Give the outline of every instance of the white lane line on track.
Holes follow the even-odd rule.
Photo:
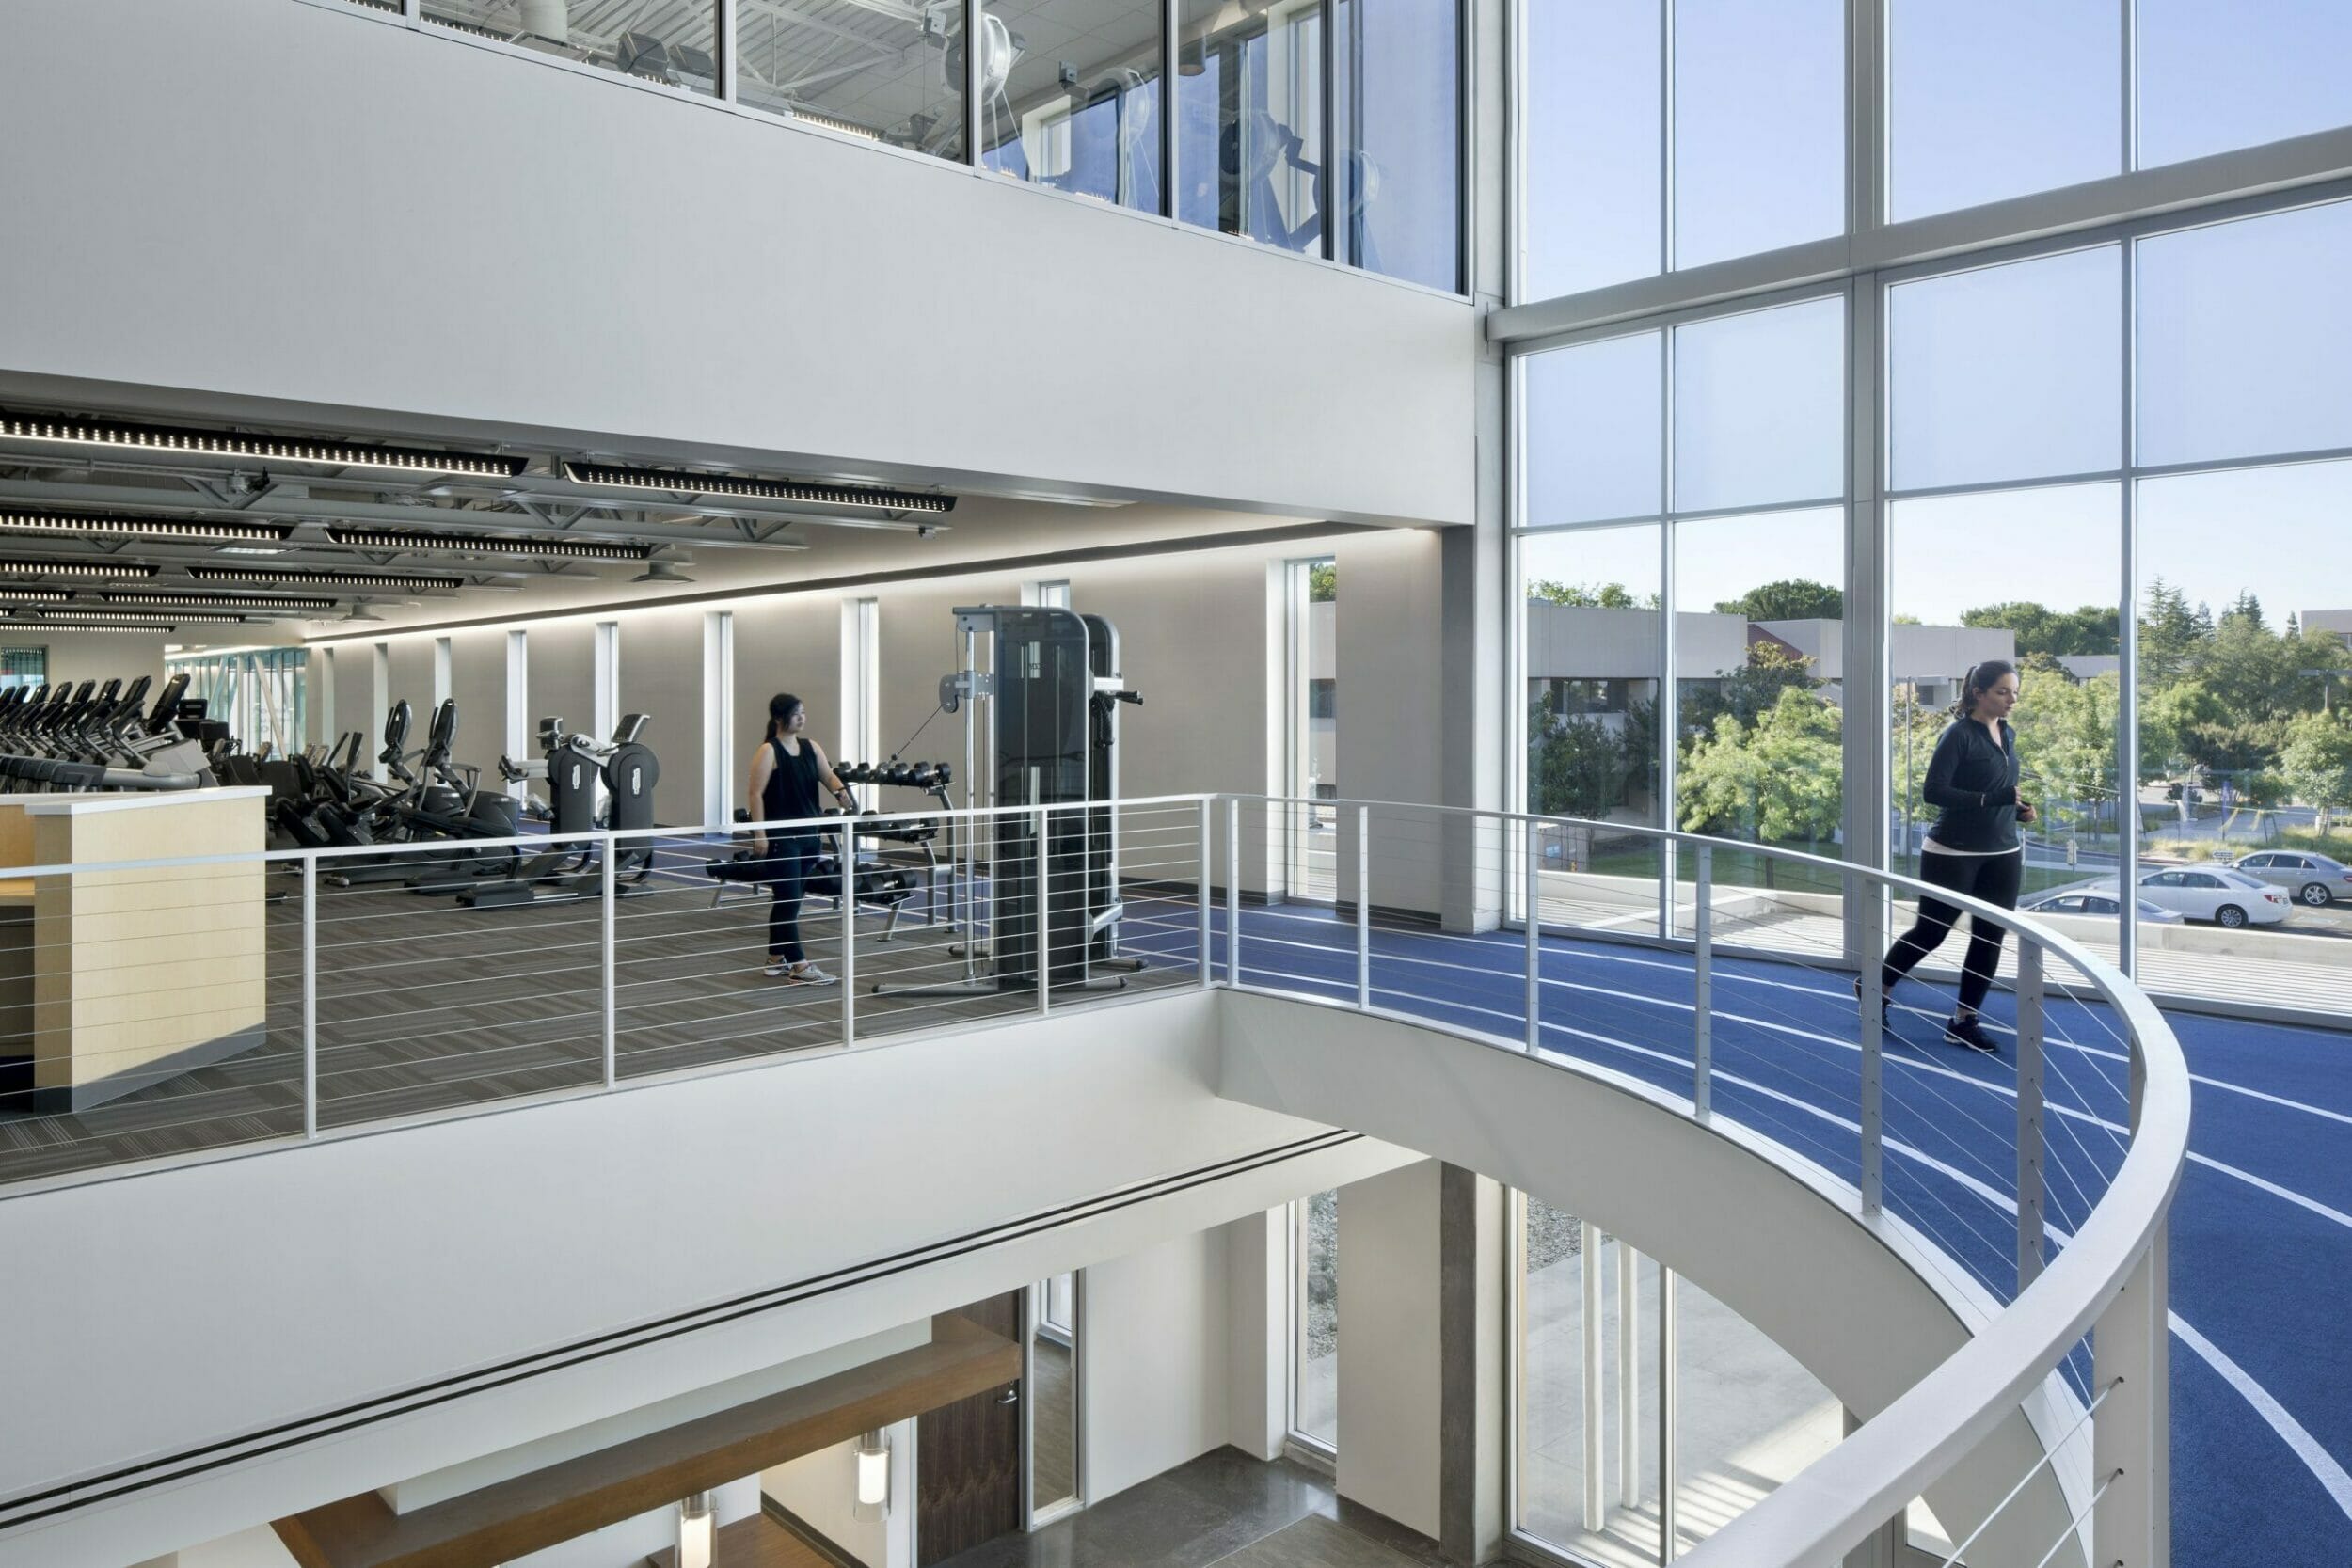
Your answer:
[[[2193,1083],[2351,1126],[2352,1115],[2256,1089],[2226,1080],[2192,1073]],[[1721,970],[1716,977],[1719,981],[1792,991],[1831,1001],[1844,1001],[1845,992]],[[1689,973],[1689,965],[1623,955],[1597,953],[1584,948],[1569,947],[1559,951],[1596,961]],[[2126,1053],[2071,1041],[2048,1041],[2085,1055],[2118,1062],[2129,1060]],[[1767,963],[1770,959],[1747,960]]]
[[[2313,1475],[2347,1518],[2352,1518],[2352,1477],[2328,1452],[2266,1389],[2175,1312],[2169,1315],[2170,1330],[2239,1393]]]

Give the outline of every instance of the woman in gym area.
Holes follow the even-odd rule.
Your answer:
[[[792,822],[822,815],[820,785],[841,803],[853,808],[855,802],[815,741],[805,736],[806,709],[801,699],[787,692],[771,697],[766,738],[751,767],[748,795],[761,822]],[[798,921],[804,885],[819,853],[820,836],[813,827],[754,832],[754,853],[771,862],[772,900],[764,975],[804,985],[830,985],[834,978],[809,960],[801,941]]]
[[[2019,796],[2020,770],[2009,715],[2018,700],[2021,680],[2013,663],[1992,659],[1972,668],[1963,681],[1952,721],[1937,742],[1922,784],[1923,800],[1940,811],[1921,847],[1919,877],[1923,881],[2007,909],[2014,909],[2022,880],[2023,847],[2017,827],[2036,820],[2035,809]],[[1981,1026],[1979,1014],[1997,967],[2005,930],[1981,917],[1972,916],[1956,1011],[1944,1027],[1948,1041],[1994,1053],[1998,1044]],[[1922,895],[1916,922],[1886,953],[1882,970],[1883,1008],[1898,981],[1942,943],[1963,911],[1957,905]]]

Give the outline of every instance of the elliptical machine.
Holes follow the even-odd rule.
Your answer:
[[[561,717],[543,719],[539,728],[544,764],[518,766],[502,757],[501,772],[510,782],[536,776],[543,766],[548,783],[551,811],[549,832],[558,837],[590,833],[602,827],[623,832],[653,828],[653,791],[660,771],[657,756],[641,739],[649,719],[642,713],[622,717],[609,743],[564,730]],[[467,907],[490,908],[600,897],[602,880],[595,844],[573,841],[558,843],[513,864],[507,876],[484,879],[457,895]],[[644,893],[654,867],[654,847],[649,837],[620,848],[613,868],[616,896]],[[596,808],[596,784],[601,780],[610,800],[601,821]]]

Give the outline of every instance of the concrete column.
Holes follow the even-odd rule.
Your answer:
[[[1280,1455],[1288,1433],[1288,1277],[1287,1209],[1276,1209],[1246,1216],[1224,1227],[1229,1300],[1227,1388],[1227,1442],[1256,1458],[1269,1461]]]
[[[1506,1338],[1510,1327],[1505,1259],[1510,1256],[1508,1198],[1501,1184],[1449,1164],[1441,1168],[1439,1198],[1440,1449],[1440,1547],[1447,1561],[1467,1566],[1484,1563],[1500,1552],[1508,1528],[1504,1466],[1507,1443]]]

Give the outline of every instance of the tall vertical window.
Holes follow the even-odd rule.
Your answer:
[[[1291,1203],[1291,1424],[1293,1439],[1327,1452],[1337,1449],[1340,1329],[1338,1291],[1339,1193],[1331,1189]]]
[[[11,647],[0,649],[0,689],[15,687],[35,687],[45,683],[47,665],[45,647]]]
[[[1845,487],[1843,302],[1829,296],[1690,322],[1528,356],[1520,363],[1524,397],[1521,575],[1528,810],[1583,820],[1542,829],[1544,918],[1623,927],[1660,908],[1666,859],[1657,839],[1611,828],[1666,826],[1835,854],[1842,823],[1843,491]],[[1760,857],[1724,857],[1713,863],[1718,882],[1778,886],[1777,872]],[[1692,878],[1696,862],[1677,857],[1677,878]]]
[[[841,679],[838,745],[843,760],[875,762],[882,758],[879,729],[880,675],[879,599],[864,597],[842,601],[839,654]],[[856,786],[863,803],[871,805],[876,785]]]
[[[1337,561],[1328,558],[1291,562],[1286,569],[1285,620],[1287,625],[1285,698],[1287,793],[1296,802],[1285,809],[1286,889],[1292,898],[1328,902],[1338,895],[1338,824],[1334,809],[1320,804],[1341,795],[1337,773],[1336,631],[1340,610]]]
[[[979,14],[981,163],[994,171],[1109,203],[1156,213],[1162,209],[1160,129],[1163,111],[1161,4],[1156,0],[989,0]]]

